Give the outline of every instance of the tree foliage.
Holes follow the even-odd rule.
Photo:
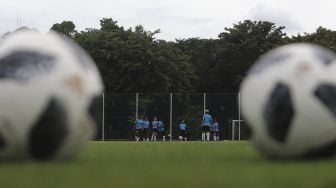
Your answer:
[[[295,42],[301,42],[318,44],[326,47],[334,51],[336,50],[336,31],[333,31],[329,29],[321,27],[318,27],[315,32],[311,33],[312,34],[306,33],[304,35],[300,35],[294,36],[290,39],[287,41],[292,43]]]
[[[75,25],[72,21],[62,21],[64,22],[53,24],[53,26],[49,29],[55,31],[56,31],[65,35],[68,37],[72,38],[76,35],[77,31],[75,29],[76,26]]]
[[[105,85],[108,91],[113,92],[168,92],[172,91],[177,92],[187,92],[191,87],[189,80],[192,75],[188,62],[188,57],[182,53],[182,51],[170,43],[162,40],[155,40],[154,35],[159,31],[151,32],[147,31],[141,26],[136,26],[134,32],[131,28],[127,30],[117,25],[117,22],[111,19],[101,19],[101,29],[88,29],[76,35],[75,40],[87,50],[96,62],[99,68],[102,73]]]
[[[285,28],[283,27],[277,27],[274,23],[263,21],[255,21],[245,20],[244,22],[240,22],[231,28],[225,28],[225,31],[219,34],[218,46],[217,50],[216,63],[214,71],[212,75],[214,80],[213,87],[215,91],[237,91],[241,82],[247,71],[258,58],[261,55],[265,53],[269,50],[283,44],[283,39],[287,35],[281,31]]]
[[[217,45],[217,41],[209,39],[189,38],[191,39],[184,39],[176,41],[176,46],[182,50],[184,54],[189,57],[189,63],[194,74],[190,80],[192,84],[194,91],[201,93],[206,92],[213,91],[212,86],[213,81],[211,75],[216,64],[216,59],[217,51],[216,53]]]
[[[148,31],[141,25],[126,29],[118,24],[118,22],[110,18],[103,18],[100,22],[100,29],[90,28],[79,32],[75,31],[75,24],[70,21],[54,24],[51,29],[62,33],[76,40],[93,58],[102,74],[107,92],[147,92],[152,93],[175,92],[237,92],[240,84],[247,71],[260,56],[270,50],[280,45],[297,42],[306,42],[319,44],[336,51],[336,32],[320,26],[315,32],[288,36],[283,32],[284,27],[270,22],[245,20],[225,29],[219,34],[217,39],[207,39],[193,38],[171,41],[157,40],[156,36],[161,30]]]

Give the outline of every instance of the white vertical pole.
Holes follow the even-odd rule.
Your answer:
[[[172,99],[173,101],[172,97],[172,93],[170,93],[170,141],[172,141],[172,106],[173,108],[172,103]]]
[[[238,116],[239,124],[238,122],[239,132],[239,141],[240,139],[240,135],[241,121],[241,96],[239,91],[238,96]]]
[[[241,135],[240,124],[240,120],[239,122],[239,126],[238,124],[239,128],[239,142],[241,138],[241,137],[240,133]]]
[[[136,95],[136,107],[135,118],[138,119],[138,103],[139,97],[137,92]]]
[[[234,130],[235,126],[235,121],[233,119],[232,124],[232,141],[234,141],[234,138],[235,134],[234,136],[235,132]]]
[[[203,99],[204,97],[203,102],[203,109],[204,113],[202,114],[205,114],[206,106],[206,93],[203,93]]]
[[[101,102],[103,102],[102,107],[102,111],[103,109],[102,114],[102,141],[106,140],[105,139],[104,134],[105,130],[104,132],[105,128],[104,121],[105,116],[104,118],[105,115],[104,112],[104,104],[105,96],[104,91],[102,95],[104,95],[101,97],[103,97],[103,101]]]

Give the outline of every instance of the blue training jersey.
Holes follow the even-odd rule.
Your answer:
[[[159,125],[159,122],[155,120],[153,121],[152,122],[152,129],[157,129]]]
[[[158,130],[161,132],[165,131],[165,128],[162,121],[158,121]]]
[[[186,129],[186,124],[185,123],[181,123],[179,124],[179,128],[181,131],[185,131]]]
[[[145,129],[149,129],[150,123],[148,120],[144,120],[143,123],[143,128]]]
[[[211,126],[212,122],[212,116],[209,114],[204,114],[203,117],[202,125],[205,126]]]
[[[143,127],[143,120],[141,119],[137,119],[135,122],[135,128],[138,129],[142,129]]]
[[[215,131],[215,127],[214,124],[211,124],[210,129],[210,131]]]
[[[214,122],[211,126],[210,130],[216,132],[220,131],[219,130],[219,124],[217,121],[215,124]]]

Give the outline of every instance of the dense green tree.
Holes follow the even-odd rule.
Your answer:
[[[235,92],[239,90],[239,86],[247,71],[258,58],[269,50],[284,43],[283,39],[287,35],[282,31],[285,27],[277,27],[274,23],[263,21],[255,21],[245,20],[245,21],[234,24],[232,28],[225,28],[225,31],[219,34],[219,38],[217,46],[216,64],[213,72],[211,75],[214,82],[213,86],[215,91],[223,92],[224,91],[231,91]]]
[[[117,25],[118,22],[113,20],[112,18],[104,18],[100,20],[100,26],[101,26],[100,30],[103,31],[109,32],[122,31],[124,30],[124,28]]]
[[[315,32],[308,34],[310,33],[305,33],[302,35],[300,35],[294,36],[287,41],[290,43],[299,42],[303,42],[317,44],[321,45],[330,49],[334,51],[336,51],[336,31],[333,31],[329,29],[321,27],[318,27]]]
[[[75,24],[71,21],[62,21],[64,22],[53,24],[52,27],[51,26],[50,30],[56,31],[60,33],[62,33],[68,37],[72,38],[76,35],[77,31],[74,29],[76,28]]]
[[[216,62],[216,54],[217,44],[216,40],[193,38],[188,39],[182,39],[176,41],[176,46],[180,48],[183,52],[183,53],[189,57],[190,67],[194,73],[194,77],[191,80],[194,91],[200,93],[213,91],[212,88],[213,87],[211,78],[210,74],[211,74]]]
[[[156,40],[153,36],[160,31],[149,32],[144,30],[143,26],[136,26],[134,32],[131,28],[127,30],[117,25],[117,22],[111,19],[101,19],[101,29],[89,29],[76,35],[75,39],[87,50],[96,62],[102,74],[107,91],[112,92],[168,92],[172,91],[177,92],[185,92],[189,90],[191,86],[189,79],[192,77],[192,70],[189,66],[188,62],[188,57],[183,54],[181,50],[174,46],[174,44],[160,40]]]
[[[256,21],[246,20],[238,23],[229,28],[225,28],[223,32],[219,33],[218,39],[204,39],[196,38],[182,39],[171,42],[155,39],[160,30],[148,31],[141,25],[126,29],[118,24],[118,22],[110,18],[103,18],[100,22],[100,29],[87,29],[78,33],[75,29],[75,25],[70,21],[54,24],[51,29],[61,32],[75,39],[93,58],[102,74],[107,92],[148,92],[152,93],[167,92],[237,92],[240,84],[247,71],[260,56],[270,50],[280,45],[297,42],[305,42],[319,44],[336,51],[336,31],[321,27],[314,32],[288,36],[283,32],[284,26],[277,26],[273,23],[265,21]]]

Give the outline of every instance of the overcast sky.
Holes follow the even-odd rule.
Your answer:
[[[109,17],[117,21],[119,25],[129,28],[139,24],[143,25],[145,29],[153,31],[157,29],[161,29],[161,34],[157,35],[158,39],[173,40],[177,38],[188,38],[192,37],[211,38],[216,38],[219,33],[223,31],[225,27],[232,27],[233,24],[246,19],[270,21],[282,26],[286,27],[285,32],[289,34],[294,34],[306,32],[313,32],[319,26],[321,26],[336,30],[336,0],[271,0],[53,0],[0,0],[0,35],[5,32],[14,30],[18,24],[18,15],[20,15],[22,25],[35,28],[43,32],[47,32],[54,23],[59,23],[65,20],[74,22],[78,31],[87,28],[99,28],[99,19]]]

